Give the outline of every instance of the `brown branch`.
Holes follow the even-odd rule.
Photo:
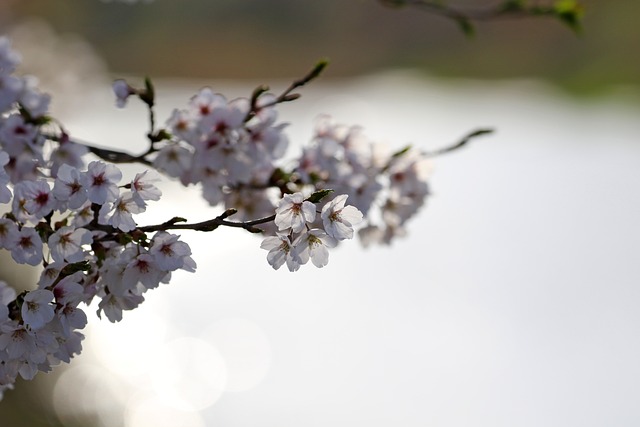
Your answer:
[[[152,163],[145,157],[154,150],[149,150],[143,154],[139,155],[133,155],[120,151],[98,147],[87,142],[71,138],[66,134],[59,135],[42,133],[43,136],[49,140],[61,143],[62,142],[69,142],[84,146],[93,154],[102,159],[114,163],[140,163],[148,166],[152,166]]]
[[[174,218],[162,224],[139,227],[136,229],[143,232],[149,232],[173,230],[181,229],[184,230],[191,230],[207,232],[215,230],[220,226],[224,226],[237,228],[241,228],[253,233],[260,233],[262,230],[254,226],[264,224],[275,220],[275,214],[267,217],[260,218],[255,220],[242,222],[227,221],[226,218],[236,213],[237,209],[227,209],[224,213],[217,217],[212,219],[197,223],[181,223],[186,220],[182,218]]]

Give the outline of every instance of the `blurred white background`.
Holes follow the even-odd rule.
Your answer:
[[[640,309],[640,227],[639,108],[614,95],[592,103],[575,101],[536,81],[487,82],[434,80],[403,72],[391,72],[350,80],[317,82],[302,91],[304,98],[281,108],[281,119],[288,122],[293,149],[310,139],[315,115],[328,112],[340,123],[363,125],[370,138],[399,147],[411,143],[428,150],[443,146],[479,127],[494,127],[496,134],[475,140],[468,147],[435,160],[431,200],[408,228],[409,235],[390,246],[362,249],[355,240],[331,252],[329,266],[319,270],[309,264],[296,273],[271,270],[257,236],[225,228],[211,233],[183,232],[199,266],[196,274],[176,274],[172,283],[150,292],[145,303],[117,325],[91,317],[85,351],[59,379],[54,397],[61,421],[71,422],[78,416],[71,410],[97,411],[104,426],[230,426],[505,426],[632,426],[640,424]],[[137,104],[118,111],[107,86],[97,88],[86,108],[61,110],[57,115],[78,138],[133,151],[144,149],[145,111]],[[216,214],[193,192],[167,182],[162,200],[151,206],[144,219],[151,223],[179,215],[198,222]],[[160,120],[173,108],[183,106],[201,82],[156,81]],[[231,98],[250,94],[254,84],[208,81],[209,85]],[[287,82],[255,82],[270,84],[276,92]]]

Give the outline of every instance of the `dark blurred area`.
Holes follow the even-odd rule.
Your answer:
[[[410,7],[395,9],[386,7],[376,0],[325,0],[321,2],[292,0],[158,0],[133,4],[92,0],[66,0],[62,2],[47,0],[3,0],[0,22],[3,28],[33,17],[41,17],[51,24],[56,32],[77,34],[86,39],[106,61],[113,73],[177,77],[227,79],[297,77],[321,58],[327,57],[332,61],[327,77],[349,77],[392,68],[414,68],[439,77],[467,77],[488,79],[541,77],[578,93],[596,93],[618,84],[638,84],[640,80],[640,59],[637,54],[640,33],[637,29],[638,0],[585,1],[584,31],[579,36],[553,18],[517,18],[478,23],[476,37],[469,39],[451,21]],[[448,2],[463,7],[483,7],[497,2],[470,0]]]

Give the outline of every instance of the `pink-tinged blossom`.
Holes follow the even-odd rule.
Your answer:
[[[69,263],[75,263],[83,260],[85,256],[85,251],[82,246],[91,244],[93,240],[91,232],[87,229],[81,228],[76,229],[71,226],[66,226],[61,228],[51,235],[48,240],[48,244],[53,261],[61,262],[65,261]]]
[[[53,293],[57,304],[62,305],[67,305],[76,306],[85,299],[84,294],[84,288],[81,283],[82,283],[84,276],[82,272],[77,272],[73,274],[65,277],[57,283],[53,290]]]
[[[120,297],[112,294],[108,294],[104,297],[103,297],[98,306],[97,314],[101,319],[101,314],[103,311],[109,321],[114,323],[122,320],[123,310],[132,310],[145,300],[141,295],[139,295],[129,293]]]
[[[338,240],[351,239],[354,234],[353,226],[361,222],[363,217],[362,213],[358,209],[353,206],[345,206],[348,195],[338,195],[324,206],[321,213],[321,216],[326,233],[330,236]]]
[[[153,257],[158,267],[163,270],[168,271],[173,271],[181,268],[191,272],[195,267],[195,262],[190,258],[191,250],[187,243],[178,240],[179,236],[171,234],[166,232],[160,231],[153,237],[151,246],[149,252]]]
[[[151,175],[147,176],[149,171],[145,170],[144,172],[136,174],[130,185],[133,198],[140,207],[145,207],[147,199],[148,200],[158,201],[163,193],[152,183],[159,181],[159,178]]]
[[[0,151],[0,203],[7,203],[11,201],[12,194],[8,186],[9,181],[10,183],[10,178],[6,171],[4,167],[9,163],[10,159],[8,154],[4,151]]]
[[[177,144],[170,144],[161,148],[153,162],[154,167],[172,177],[180,177],[188,171],[190,167],[193,155],[189,150]]]
[[[12,105],[17,101],[24,86],[23,80],[12,75],[8,75],[0,74],[0,112],[5,112],[11,109]]]
[[[141,207],[135,200],[131,192],[125,192],[116,199],[112,207],[107,204],[103,205],[100,212],[100,216],[106,218],[99,221],[104,224],[107,224],[126,232],[136,229],[136,224],[133,218],[133,214],[144,212],[144,207]]]
[[[0,281],[0,325],[8,321],[9,321],[9,315],[8,304],[16,299],[16,291],[11,287],[4,281]]]
[[[55,282],[62,270],[67,264],[66,262],[55,262],[55,261],[48,264],[43,270],[37,283],[39,289],[47,288]]]
[[[27,330],[25,325],[18,325],[17,322],[9,322],[0,326],[0,351],[5,350],[9,359],[16,359],[34,354],[37,352],[37,348],[34,336]]]
[[[0,304],[5,306],[16,298],[16,294],[15,290],[4,281],[0,281]]]
[[[25,86],[19,100],[21,105],[29,114],[33,118],[38,118],[43,116],[47,113],[51,99],[50,95],[45,93],[41,93],[37,87],[38,81],[34,78],[24,78]]]
[[[16,113],[9,115],[6,119],[2,120],[2,124],[0,127],[0,138],[4,150],[12,157],[17,157],[26,151],[28,152],[33,145],[33,141],[37,139],[38,134],[38,130],[34,125],[27,123],[21,115]]]
[[[135,90],[122,79],[118,79],[113,82],[112,87],[113,91],[116,96],[116,106],[119,108],[123,108],[126,104],[129,96],[136,93]]]
[[[0,247],[8,250],[12,250],[15,246],[18,239],[19,231],[17,226],[14,221],[4,218],[0,218]]]
[[[21,57],[19,53],[11,48],[11,43],[9,37],[3,35],[0,39],[0,74],[10,74],[14,72],[17,66],[21,61]]]
[[[52,192],[55,198],[60,201],[66,202],[69,209],[79,209],[87,200],[87,191],[84,185],[85,181],[81,172],[74,167],[67,164],[62,164],[59,169]]]
[[[223,135],[232,130],[239,128],[243,123],[249,110],[249,104],[248,100],[240,98],[229,102],[222,94],[214,93],[210,88],[205,87],[196,95],[192,99],[190,103],[191,110],[195,118],[199,119],[199,128],[202,132],[209,133],[215,132]]]
[[[167,127],[171,129],[172,133],[181,139],[186,141],[190,141],[196,138],[197,133],[195,127],[196,127],[196,123],[191,113],[185,110],[174,109],[166,123]]]
[[[92,221],[94,217],[94,213],[91,208],[91,202],[87,200],[80,208],[76,210],[72,220],[72,226],[77,228],[84,227]]]
[[[61,166],[65,164],[76,168],[80,168],[84,166],[83,156],[88,153],[88,149],[86,146],[70,141],[67,135],[63,133],[63,137],[59,143],[57,148],[52,152],[49,159],[51,164],[51,176],[55,178],[57,177]]]
[[[315,205],[311,202],[305,201],[302,193],[298,192],[293,194],[285,194],[283,198],[277,203],[276,212],[275,223],[280,231],[291,229],[295,234],[303,230],[307,222],[311,223],[315,220],[316,214]]]
[[[133,288],[140,282],[146,289],[156,288],[159,284],[165,274],[165,272],[159,269],[155,261],[154,257],[147,253],[140,253],[131,259],[124,270],[123,279],[125,286]]]
[[[27,293],[24,298],[21,311],[23,321],[34,331],[43,327],[52,320],[55,314],[53,305],[51,303],[54,298],[54,294],[50,291],[45,289],[39,289]]]
[[[264,239],[261,244],[261,248],[269,251],[267,255],[267,259],[270,265],[276,270],[278,269],[286,262],[289,270],[293,272],[298,270],[300,266],[299,262],[291,256],[291,251],[292,247],[288,235],[278,235],[276,236],[271,236]]]
[[[42,218],[52,212],[56,206],[57,202],[51,191],[48,182],[44,180],[39,180],[37,181],[23,181],[15,185],[15,187],[20,189],[19,193],[24,201],[24,210],[35,218],[38,219]]]
[[[23,227],[17,234],[15,238],[16,240],[12,243],[13,247],[11,251],[12,257],[18,264],[28,264],[34,266],[39,265],[42,261],[42,250],[43,246],[42,241],[36,230],[30,227]]]
[[[80,354],[82,350],[82,340],[84,339],[84,335],[81,333],[76,331],[72,331],[60,345],[56,351],[53,355],[53,357],[65,363],[70,363],[71,358],[75,355]]]
[[[85,312],[73,305],[65,305],[59,308],[57,312],[57,316],[64,336],[70,336],[72,331],[75,329],[83,329],[87,323],[87,317]]]
[[[87,196],[90,201],[101,205],[107,202],[113,202],[119,195],[117,184],[122,177],[122,173],[116,166],[99,161],[93,161],[88,166],[88,170],[83,176],[84,180],[83,185],[87,190]]]
[[[300,264],[306,264],[311,259],[312,263],[319,268],[324,267],[328,262],[329,253],[327,248],[332,248],[337,245],[337,241],[333,238],[329,236],[323,231],[319,229],[313,229],[302,234],[294,241],[292,253],[293,258]]]

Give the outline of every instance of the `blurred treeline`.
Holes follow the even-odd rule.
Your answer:
[[[103,57],[112,72],[161,77],[234,78],[260,78],[297,77],[320,58],[329,57],[332,63],[327,75],[338,77],[354,76],[391,68],[409,67],[442,77],[502,78],[544,78],[576,92],[596,93],[617,84],[640,84],[640,30],[637,23],[640,7],[638,0],[582,0],[585,7],[584,30],[579,36],[552,18],[503,19],[478,25],[476,36],[470,40],[450,21],[412,8],[390,9],[376,0],[157,0],[135,4],[94,0],[2,0],[5,4],[0,24],[7,25],[31,17],[44,17],[58,33],[76,33],[87,39]],[[498,3],[492,0],[451,0],[450,4],[472,7],[481,7]],[[538,0],[538,4],[550,4],[553,0]]]

